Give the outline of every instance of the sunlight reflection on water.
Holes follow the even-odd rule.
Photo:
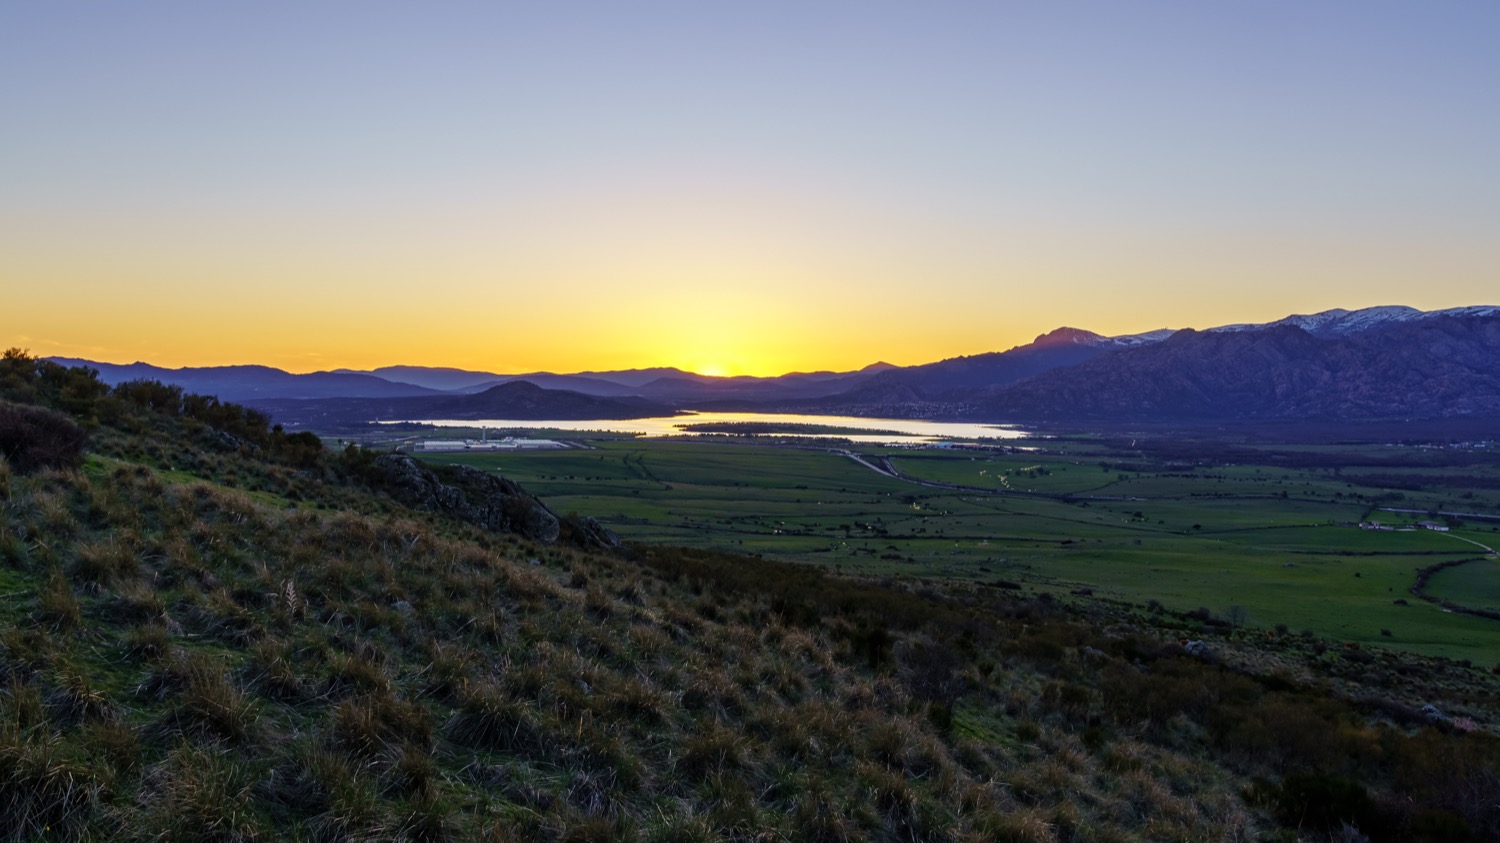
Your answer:
[[[471,420],[427,419],[410,421],[440,427],[454,427],[506,429],[537,429],[631,433],[648,437],[713,435],[682,430],[685,425],[749,423],[776,425],[814,425],[872,431],[868,434],[850,433],[773,433],[764,435],[781,437],[792,435],[814,439],[838,439],[871,444],[936,442],[945,440],[1012,439],[1028,435],[1022,431],[1000,425],[903,419],[888,419],[835,416],[747,413],[703,412],[670,417],[659,417],[625,420],[523,420],[493,419]]]

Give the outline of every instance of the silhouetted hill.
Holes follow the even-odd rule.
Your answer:
[[[635,418],[673,414],[674,408],[657,402],[636,398],[605,398],[567,390],[545,389],[527,381],[513,381],[492,387],[476,395],[435,399],[425,399],[414,403],[451,418],[492,418],[497,417],[521,419],[584,419]]]
[[[222,400],[238,402],[260,398],[386,397],[432,395],[438,391],[413,384],[395,382],[371,375],[345,372],[321,372],[295,374],[267,366],[247,365],[169,369],[140,362],[129,364],[110,364],[72,358],[48,358],[64,367],[83,366],[97,370],[101,381],[111,386],[134,380],[153,380],[178,386],[189,392],[216,396]]]
[[[140,362],[124,365],[61,357],[51,359],[63,366],[85,366],[97,370],[105,383],[112,385],[131,380],[154,380],[232,401],[341,398],[388,398],[446,394],[474,394],[504,383],[527,381],[545,389],[570,391],[598,397],[641,397],[693,407],[726,400],[771,401],[820,396],[847,389],[892,366],[879,362],[855,372],[798,372],[772,377],[743,376],[727,377],[702,375],[668,367],[569,374],[546,372],[506,374],[440,367],[390,366],[368,371],[342,370],[295,375],[272,367],[253,365],[169,369]]]
[[[561,389],[599,396],[633,396],[637,391],[627,384],[582,375],[535,372],[524,374],[504,374],[452,368],[412,366],[388,366],[360,373],[422,386],[435,390],[453,393],[477,393],[503,383],[524,380],[546,389]]]
[[[873,373],[820,373],[797,373],[773,377],[738,376],[732,377],[712,377],[690,374],[682,376],[660,378],[641,386],[638,391],[643,396],[696,409],[710,409],[732,405],[738,407],[763,402],[780,402],[819,397],[847,389],[852,385],[866,382],[877,375]]]
[[[639,390],[633,387],[600,379],[578,375],[556,374],[546,372],[512,376],[504,376],[474,387],[458,390],[465,393],[477,393],[501,384],[522,381],[550,390],[563,390],[601,397],[623,397],[639,395]]]
[[[525,381],[513,381],[495,386],[473,395],[379,399],[346,398],[290,400],[284,399],[253,401],[245,403],[269,414],[280,424],[324,429],[381,420],[462,419],[570,420],[585,419],[625,419],[672,415],[676,412],[673,406],[640,398],[604,398],[570,391],[544,389]]]
[[[335,372],[369,375],[396,382],[409,383],[437,391],[455,391],[475,389],[482,389],[484,385],[493,383],[499,376],[494,373],[447,367],[432,367],[396,365],[362,371],[358,370],[340,369]]]

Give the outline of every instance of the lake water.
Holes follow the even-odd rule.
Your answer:
[[[411,421],[441,427],[487,428],[512,430],[527,429],[632,433],[647,437],[713,435],[683,431],[683,425],[742,423],[793,425],[817,425],[871,431],[867,434],[851,433],[795,434],[810,439],[841,439],[870,444],[912,444],[975,439],[1012,439],[1027,435],[1022,431],[1000,425],[836,416],[746,413],[703,412],[677,416],[622,420],[510,420],[506,419],[460,420],[427,419]],[[768,434],[776,437],[791,434]]]

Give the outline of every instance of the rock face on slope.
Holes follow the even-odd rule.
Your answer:
[[[615,550],[624,547],[623,543],[617,535],[591,517],[577,518],[570,515],[565,522],[569,539],[574,543],[586,548],[595,548],[609,550]]]
[[[386,454],[374,461],[394,496],[411,506],[446,515],[496,532],[512,532],[533,540],[549,543],[557,541],[560,533],[560,520],[548,507],[513,481],[465,466],[455,466],[445,471],[446,477],[440,479],[436,473],[404,454]]]

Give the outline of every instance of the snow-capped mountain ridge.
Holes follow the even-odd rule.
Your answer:
[[[1175,333],[1177,329],[1162,328],[1136,334],[1111,337],[1109,340],[1118,345],[1130,347],[1155,343],[1166,339]]]
[[[1382,326],[1444,316],[1467,317],[1500,317],[1500,306],[1490,305],[1467,306],[1428,311],[1402,305],[1387,305],[1352,310],[1337,308],[1311,314],[1294,314],[1275,321],[1263,323],[1238,323],[1206,328],[1204,332],[1244,332],[1289,325],[1298,327],[1319,338],[1345,337]],[[1175,329],[1165,328],[1138,334],[1099,338],[1089,344],[1132,347],[1153,344],[1166,339],[1176,333]]]
[[[1429,312],[1428,315],[1475,316],[1500,316],[1500,306],[1485,305],[1452,308]]]
[[[1208,332],[1240,332],[1289,325],[1296,326],[1317,337],[1345,337],[1364,331],[1398,322],[1407,322],[1444,316],[1489,316],[1500,315],[1500,307],[1486,305],[1461,307],[1430,311],[1422,311],[1409,306],[1391,305],[1350,310],[1338,308],[1312,314],[1296,314],[1268,323],[1242,323],[1208,328]]]
[[[1485,419],[1500,420],[1500,306],[1472,306],[1431,312],[1392,307],[1298,315],[1264,325],[1181,331],[1166,341],[1118,351],[1102,350],[1081,362],[1057,365],[1015,383],[979,393],[972,401],[976,419],[1141,420],[1178,423],[1191,420],[1243,423],[1261,420],[1307,421]]]
[[[1158,342],[1167,338],[1176,332],[1175,329],[1165,328],[1137,334],[1109,337],[1088,330],[1069,327],[1061,327],[1037,337],[1031,345],[1039,347],[1054,347],[1062,345],[1077,345],[1110,349],[1130,347]]]

